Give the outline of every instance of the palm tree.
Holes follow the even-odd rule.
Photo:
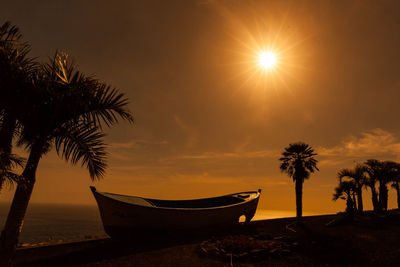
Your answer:
[[[399,167],[398,163],[391,161],[381,161],[374,159],[370,159],[365,162],[367,172],[369,176],[366,184],[371,187],[371,190],[373,195],[374,211],[387,211],[388,201],[388,191],[387,184],[392,181],[393,181],[396,176],[397,171]],[[379,199],[377,196],[375,185],[376,180],[379,182]]]
[[[397,194],[397,208],[400,209],[400,165],[399,163],[395,163],[396,165],[393,170],[392,176],[391,179],[391,183],[392,181],[391,187],[395,189]]]
[[[314,151],[311,146],[305,143],[301,142],[290,144],[285,149],[280,160],[281,161],[280,168],[281,171],[287,173],[289,177],[291,177],[295,183],[296,203],[296,215],[299,220],[302,216],[302,193],[303,184],[304,180],[309,178],[310,174],[315,172],[319,170],[317,167],[317,160],[313,157],[317,155]]]
[[[345,181],[343,180],[339,181],[339,185],[335,188],[335,192],[333,195],[333,200],[335,201],[339,199],[339,198],[345,200],[346,200],[346,212],[350,214],[353,214],[356,208],[356,201],[354,197],[355,192],[358,190],[354,180]]]
[[[18,28],[9,22],[5,22],[0,28],[0,161],[1,168],[0,179],[0,191],[4,182],[12,183],[17,176],[11,173],[14,163],[21,163],[22,161],[16,155],[12,155],[12,143],[13,137],[18,127],[18,115],[21,111],[21,107],[25,107],[24,98],[24,94],[29,90],[31,74],[35,71],[36,67],[35,61],[27,56],[30,50],[30,46],[27,42],[22,42],[22,36]]]
[[[379,200],[381,208],[383,211],[387,211],[388,207],[388,183],[392,182],[395,178],[397,174],[397,171],[399,167],[399,164],[395,162],[391,161],[384,161],[383,164],[383,171],[382,175],[379,180],[380,184],[379,185]]]
[[[36,180],[36,170],[41,158],[54,146],[59,155],[74,164],[80,161],[89,171],[91,180],[102,178],[106,167],[106,161],[105,145],[102,139],[104,135],[101,131],[101,122],[109,126],[118,122],[118,117],[133,123],[132,114],[126,109],[127,101],[124,95],[95,79],[85,76],[75,69],[75,65],[69,60],[66,54],[57,53],[50,63],[42,66],[33,80],[34,89],[31,96],[32,105],[28,106],[24,116],[20,120],[23,127],[19,143],[29,149],[29,156],[22,174],[23,182],[18,184],[0,241],[1,254],[0,265],[10,264],[11,258],[15,252],[15,248],[26,211]]]
[[[357,197],[358,211],[363,212],[362,188],[365,184],[366,178],[365,174],[366,170],[365,166],[361,164],[357,164],[354,168],[355,169],[343,169],[338,172],[338,177],[340,182],[347,180],[353,181],[354,185],[354,192],[353,192]]]
[[[365,181],[365,185],[369,187],[371,190],[372,199],[373,207],[374,211],[381,211],[380,202],[379,204],[378,194],[376,190],[376,183],[381,175],[381,161],[374,159],[369,159],[364,163],[366,167],[367,178]]]

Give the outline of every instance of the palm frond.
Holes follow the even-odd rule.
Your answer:
[[[3,169],[8,168],[13,169],[19,167],[23,167],[26,160],[24,158],[17,155],[8,153],[0,152],[0,168]]]
[[[18,167],[23,167],[24,163],[25,163],[25,159],[15,154],[6,153],[4,152],[0,152],[0,191],[2,188],[4,183],[11,187],[13,183],[17,183],[21,180],[21,176],[16,174],[13,170]]]
[[[31,48],[28,42],[22,42],[22,35],[19,28],[7,21],[0,28],[0,60],[2,64],[6,63],[12,63],[15,68],[13,70],[22,70],[30,72],[34,71],[34,67],[36,66],[35,58],[30,58],[27,56],[31,49]],[[6,67],[10,68],[10,64]]]
[[[11,171],[0,171],[0,182],[1,180],[0,187],[0,192],[4,185],[5,184],[10,188],[12,188],[14,184],[22,184],[21,182],[23,179],[23,177]]]
[[[69,109],[64,107],[65,113],[69,119],[73,117],[77,120],[83,119],[90,123],[94,123],[98,127],[102,128],[103,123],[108,127],[118,122],[118,117],[131,123],[133,122],[133,117],[130,111],[126,108],[128,101],[124,94],[106,84],[101,82],[94,78],[85,76],[78,70],[76,65],[65,52],[57,51],[55,55],[51,58],[49,63],[43,65],[44,72],[52,82],[51,87],[57,88],[55,94],[59,99],[57,100],[66,103],[74,103]]]
[[[85,123],[81,123],[73,126],[69,125],[65,125],[65,127],[58,129],[54,134],[54,142],[57,153],[68,161],[74,164],[81,160],[82,162],[82,167],[86,167],[89,171],[90,176],[92,180],[95,180],[103,177],[106,167],[106,158],[105,145],[102,139],[105,135],[100,132],[98,128]]]
[[[340,198],[344,197],[347,198],[356,190],[356,186],[354,182],[352,181],[341,181],[337,187],[335,187],[333,196],[333,200],[335,201]]]
[[[296,142],[298,143],[293,143],[286,147],[282,153],[282,156],[279,160],[281,161],[280,168],[281,171],[286,173],[295,180],[298,179],[307,179],[311,175],[309,174],[319,170],[317,166],[318,161],[313,157],[317,155],[309,145],[302,142]]]
[[[89,120],[94,122],[97,126],[101,127],[103,122],[108,127],[118,122],[118,117],[131,123],[133,122],[133,117],[129,110],[125,108],[128,104],[128,101],[124,94],[119,92],[118,90],[107,85],[103,83],[97,82],[96,85],[96,91],[94,97],[95,101],[90,102],[88,106],[88,111],[84,115],[85,118]]]

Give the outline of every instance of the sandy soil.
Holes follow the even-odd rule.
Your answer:
[[[137,236],[124,241],[119,241],[108,238],[93,240],[77,243],[26,249],[19,249],[14,262],[16,266],[344,266],[400,266],[400,212],[393,211],[386,215],[380,215],[369,213],[362,216],[357,216],[351,221],[345,220],[328,228],[326,224],[339,217],[335,215],[305,217],[302,225],[297,225],[295,218],[290,218],[260,221],[253,222],[233,228],[192,232],[179,235],[175,233],[168,233],[161,235],[141,237]],[[251,240],[251,245],[265,243],[274,244],[278,242],[289,244],[288,248],[281,252],[274,253],[263,250],[254,255],[250,253],[242,257],[234,257],[227,251],[217,253],[204,250],[204,243],[221,244],[226,244],[224,240],[243,240],[243,238]],[[247,241],[235,247],[237,254],[237,249],[249,250]]]

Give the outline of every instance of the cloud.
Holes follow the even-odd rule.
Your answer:
[[[281,151],[277,149],[269,149],[250,151],[246,151],[245,146],[241,145],[240,147],[235,149],[231,151],[213,152],[209,152],[188,154],[162,159],[165,161],[180,159],[207,160],[219,160],[240,159],[255,159],[260,158],[258,159],[269,158],[279,158]]]
[[[368,158],[377,158],[384,159],[391,158],[398,159],[400,152],[400,140],[392,133],[382,129],[378,128],[362,133],[358,136],[350,136],[339,145],[332,147],[317,147],[316,150],[323,158],[320,162],[321,164],[334,165],[338,165],[350,159],[355,161],[364,160]]]
[[[116,142],[110,144],[110,148],[113,149],[120,149],[120,148],[124,149],[128,149],[133,148],[138,145],[163,145],[168,143],[168,142],[164,140],[160,141],[154,141],[141,139],[137,139],[135,140],[131,140],[127,142],[120,143],[116,143]]]
[[[114,162],[109,169],[117,175],[131,175],[135,177],[153,177],[161,180],[168,179],[179,179],[182,175],[183,179],[191,179],[208,183],[214,179],[218,180],[233,181],[244,179],[268,180],[272,182],[271,186],[278,186],[287,183],[281,181],[282,176],[279,172],[279,160],[282,150],[275,148],[267,148],[255,150],[251,148],[251,138],[245,138],[243,142],[229,150],[215,151],[194,149],[178,151],[171,149],[173,145],[164,141],[144,140],[134,140],[124,143],[115,143],[111,146],[116,149],[110,153]],[[400,139],[395,134],[379,128],[349,136],[336,145],[315,147],[321,171],[324,170],[324,176],[338,169],[352,165],[356,162],[361,162],[371,158],[396,160],[400,154]],[[176,118],[177,123],[181,125],[181,129],[188,129],[180,119]],[[280,178],[276,182],[272,177]],[[189,135],[191,131],[187,130]]]

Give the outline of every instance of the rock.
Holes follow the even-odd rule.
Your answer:
[[[248,256],[248,253],[247,252],[243,252],[239,254],[238,257],[243,257]]]
[[[287,249],[282,249],[279,251],[281,255],[287,255],[291,253],[291,250]]]

